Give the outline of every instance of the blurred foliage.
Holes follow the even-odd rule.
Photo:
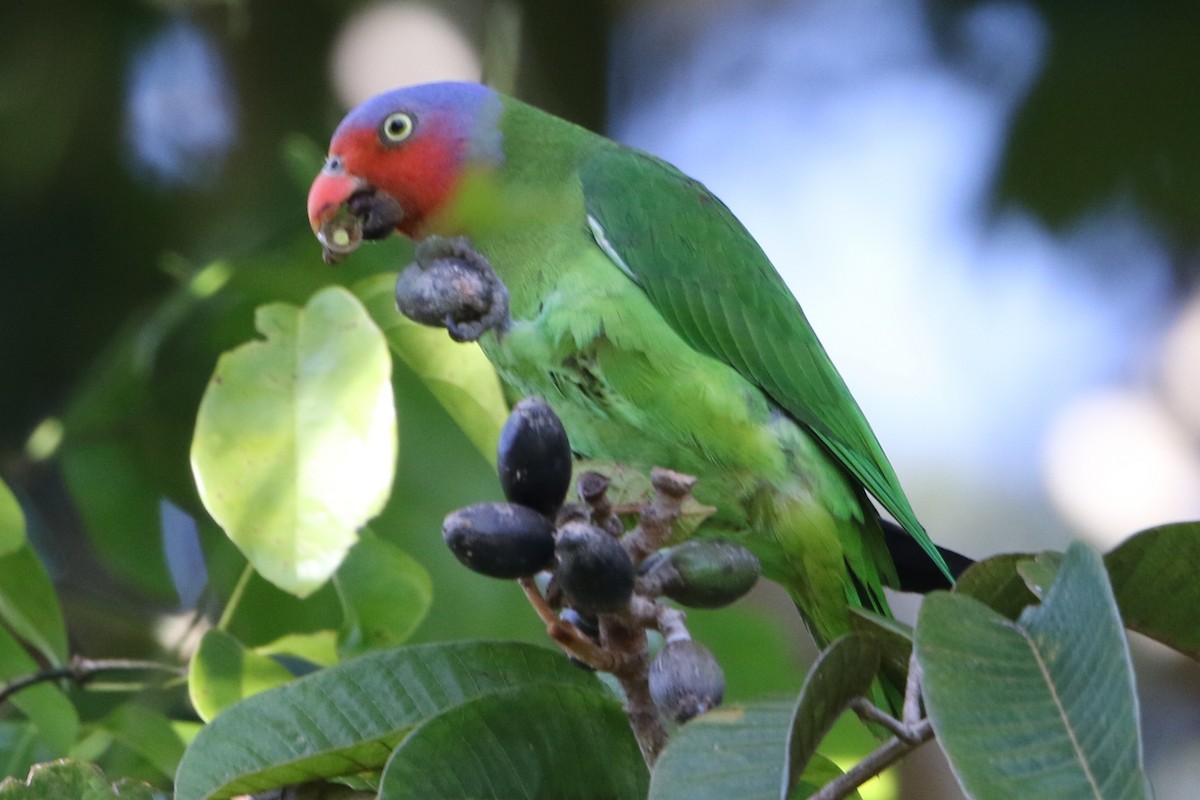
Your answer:
[[[1179,276],[1194,279],[1200,265],[1185,253],[1200,244],[1200,106],[1188,101],[1200,71],[1200,48],[1195,47],[1200,24],[1200,6],[1185,0],[1164,0],[1150,6],[1119,0],[1103,0],[1082,4],[1035,0],[1031,4],[1049,27],[1048,57],[1029,97],[1016,113],[996,198],[1017,200],[1054,224],[1065,225],[1114,198],[1133,202],[1176,247]],[[978,5],[964,0],[936,0],[935,10],[958,10]]]

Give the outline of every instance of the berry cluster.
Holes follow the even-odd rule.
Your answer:
[[[458,559],[472,570],[498,579],[518,579],[553,639],[583,665],[614,674],[625,690],[631,722],[649,759],[666,739],[656,714],[681,723],[720,704],[726,687],[722,670],[710,651],[691,639],[683,612],[660,601],[663,596],[690,608],[718,608],[739,599],[756,583],[761,569],[754,555],[738,544],[701,538],[666,548],[696,480],[661,468],[651,472],[652,499],[635,506],[615,507],[608,498],[609,478],[595,471],[578,475],[575,488],[581,502],[565,503],[573,469],[569,442],[560,420],[543,400],[530,397],[516,404],[502,431],[498,451],[498,476],[508,503],[480,503],[448,514],[443,531],[446,543]],[[659,630],[665,642],[651,663],[648,657],[646,629]],[[628,531],[622,517],[637,520]]]

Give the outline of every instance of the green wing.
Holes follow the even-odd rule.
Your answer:
[[[917,519],[886,456],[858,406],[821,345],[799,305],[759,246],[732,213],[699,183],[652,156],[622,147],[605,147],[587,158],[580,171],[585,204],[596,241],[615,263],[639,284],[668,323],[694,348],[729,363],[814,434],[917,541],[944,573],[950,574],[940,554]]]

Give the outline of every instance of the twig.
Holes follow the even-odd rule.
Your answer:
[[[559,618],[543,597],[532,577],[517,579],[530,604],[546,626],[547,634],[565,651],[571,656],[595,669],[606,672],[615,672],[621,668],[621,662],[619,656],[602,648],[584,634],[574,625]]]
[[[915,738],[910,742],[895,736],[888,740],[854,766],[810,796],[809,800],[841,800],[849,796],[860,786],[880,773],[890,765],[933,737],[932,725],[927,718],[914,725],[912,733]]]
[[[599,616],[601,639],[606,649],[624,656],[618,669],[610,671],[625,693],[625,711],[645,762],[651,769],[667,742],[668,736],[649,692],[649,661],[647,656],[645,627],[636,621],[632,624],[620,614],[605,614]]]
[[[611,480],[600,472],[582,472],[577,479],[577,492],[581,500],[591,509],[591,523],[619,538],[624,534],[624,529],[611,501],[606,494]]]
[[[896,719],[861,697],[852,701],[851,706],[861,719],[882,725],[895,735],[853,767],[811,796],[808,800],[840,800],[848,796],[869,779],[877,775],[893,763],[932,738],[934,734],[930,720],[921,716],[921,671],[914,652],[910,657],[901,721]]]
[[[99,674],[110,672],[136,672],[149,671],[168,672],[175,675],[184,675],[184,668],[159,662],[127,659],[89,659],[75,654],[64,666],[48,668],[15,679],[0,685],[0,706],[18,692],[36,684],[64,679],[68,679],[81,686]]]
[[[526,577],[517,580],[532,607],[545,624],[548,635],[568,654],[595,669],[612,674],[621,686],[626,698],[626,713],[647,766],[651,766],[667,742],[667,735],[649,693],[648,683],[649,665],[646,655],[645,619],[656,618],[657,605],[636,596],[626,610],[618,614],[603,614],[598,617],[603,645],[598,645],[572,624],[559,618],[544,598],[533,579]]]
[[[531,576],[518,581],[528,600],[544,623],[549,636],[572,657],[598,670],[609,673],[618,681],[625,695],[625,711],[646,764],[651,767],[667,743],[668,736],[649,690],[650,665],[647,653],[647,628],[658,629],[669,640],[688,637],[682,612],[656,603],[649,597],[635,592],[626,607],[619,612],[597,614],[599,644],[573,625],[559,617],[551,604],[554,600],[543,595]],[[696,481],[694,477],[655,467],[650,474],[654,495],[650,502],[638,508],[639,524],[623,536],[617,509],[606,495],[610,479],[598,473],[586,472],[577,477],[577,492],[585,505],[559,512],[558,525],[564,524],[567,514],[582,514],[589,523],[619,537],[634,566],[666,544]]]
[[[681,516],[683,503],[697,482],[695,477],[657,467],[651,471],[651,483],[655,492],[652,501],[641,508],[637,526],[622,538],[622,542],[634,563],[638,564],[652,553],[663,547],[672,535],[674,523]]]
[[[906,684],[904,701],[902,711],[904,722],[909,725],[914,725],[922,718],[921,711],[921,690],[922,672],[914,649],[910,655]]]
[[[904,723],[879,708],[864,697],[857,697],[850,701],[850,707],[863,722],[878,724],[896,736],[903,739],[907,738],[909,733]]]
[[[216,626],[218,630],[225,631],[232,620],[233,615],[239,605],[246,588],[254,573],[253,565],[247,563],[234,588],[218,621]]]

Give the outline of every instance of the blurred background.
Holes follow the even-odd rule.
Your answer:
[[[187,455],[197,406],[218,353],[253,337],[253,307],[277,299],[300,303],[321,286],[407,263],[406,244],[389,240],[334,271],[324,265],[304,219],[304,197],[331,131],[346,109],[392,86],[445,78],[487,80],[555,113],[665,158],[705,183],[746,223],[786,278],[871,421],[933,538],[972,557],[1058,547],[1080,537],[1105,550],[1137,529],[1200,516],[1200,7],[1193,2],[920,2],[916,0],[444,0],[361,2],[337,0],[47,0],[0,9],[0,473],[23,501],[34,542],[62,590],[75,649],[90,655],[150,655],[171,639],[179,611],[227,596],[242,562],[196,501]],[[447,510],[500,494],[489,469],[418,382],[396,365],[402,460],[394,496],[377,529],[420,559],[434,575],[435,607],[417,637],[512,636],[537,642],[541,630],[512,587],[466,573],[445,552],[436,533]],[[1200,667],[1134,636],[1149,768],[1159,800],[1194,797],[1200,778]],[[796,691],[811,656],[794,615],[770,589],[732,611],[692,615],[728,671],[733,700]],[[929,747],[878,788],[912,798],[961,796]],[[256,580],[252,600],[289,625],[326,625],[336,601],[321,594],[300,604]],[[259,613],[237,632],[247,641],[270,641],[279,631]],[[916,603],[897,597],[909,619]]]

